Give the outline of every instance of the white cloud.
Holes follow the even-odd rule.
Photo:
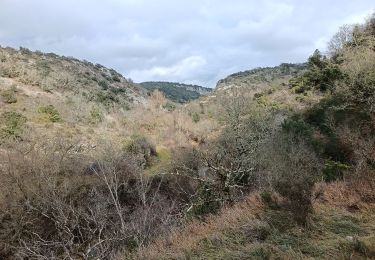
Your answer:
[[[149,79],[152,79],[160,81],[167,81],[171,78],[176,79],[181,82],[185,81],[185,77],[193,77],[195,73],[203,69],[206,64],[206,60],[202,57],[198,56],[192,56],[184,59],[170,66],[156,66],[149,69],[132,71],[130,77],[137,79],[139,81],[145,81]]]
[[[213,87],[216,81],[230,73],[259,66],[277,65],[282,62],[303,62],[317,48],[324,48],[325,44],[341,24],[361,21],[374,7],[373,1],[332,0],[328,1],[268,0],[263,1],[249,0],[161,0],[157,1],[149,0],[67,0],[61,1],[39,0],[0,0],[0,45],[22,46],[37,50],[82,58],[114,68],[137,81],[150,80],[164,80],[197,83]]]

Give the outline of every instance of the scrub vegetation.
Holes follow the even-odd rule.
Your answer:
[[[271,68],[259,68],[231,75],[220,81],[212,92],[192,97],[159,83],[155,89],[133,83],[112,69],[72,58],[21,49],[0,48],[0,259],[328,259],[375,259],[375,15],[360,25],[342,27],[329,44],[329,52],[324,54],[317,49],[304,64],[284,64]]]

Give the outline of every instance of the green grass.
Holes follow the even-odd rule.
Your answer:
[[[170,163],[172,159],[172,156],[170,150],[163,146],[158,146],[156,147],[157,157],[153,159],[151,166],[145,170],[145,173],[148,175],[152,175],[161,173],[161,171],[165,171]]]

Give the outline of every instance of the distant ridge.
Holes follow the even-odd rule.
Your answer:
[[[150,92],[151,92],[157,89],[164,93],[167,98],[175,102],[181,103],[185,103],[198,98],[203,95],[205,95],[213,91],[211,88],[206,88],[201,86],[181,83],[169,82],[155,81],[146,82],[140,83],[141,86]]]
[[[219,80],[216,87],[216,90],[224,90],[233,86],[249,88],[258,88],[268,84],[276,79],[287,79],[291,77],[295,76],[303,72],[306,68],[306,63],[297,64],[287,63],[283,63],[278,66],[270,67],[256,68],[232,74],[223,79]]]

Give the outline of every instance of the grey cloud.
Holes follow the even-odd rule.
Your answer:
[[[216,81],[230,73],[259,66],[270,66],[285,62],[303,62],[317,48],[324,48],[326,42],[342,23],[359,22],[375,8],[371,0],[356,1],[344,0],[323,1],[271,0],[260,1],[250,0],[182,0],[178,1],[168,0],[110,0],[106,1],[92,0],[67,0],[61,1],[39,0],[0,0],[0,45],[17,47],[22,46],[32,49],[72,56],[97,62],[116,69],[136,81],[155,80],[166,80],[200,84],[213,87]]]

